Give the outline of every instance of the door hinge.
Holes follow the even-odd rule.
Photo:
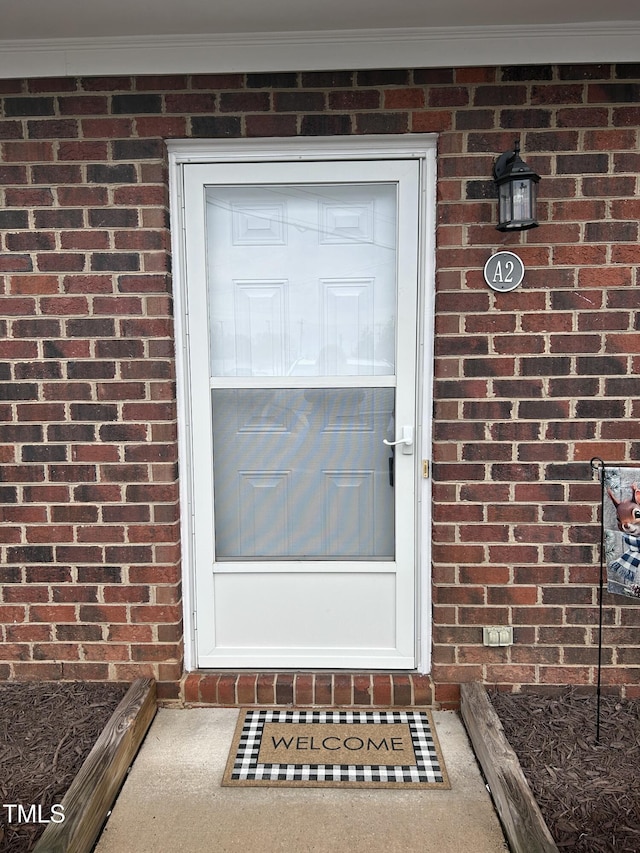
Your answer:
[[[422,474],[423,478],[427,479],[429,478],[430,468],[430,461],[427,459],[423,459],[422,462]]]

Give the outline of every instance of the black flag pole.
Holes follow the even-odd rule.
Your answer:
[[[599,619],[598,642],[597,683],[596,694],[596,735],[595,740],[597,745],[599,743],[600,733],[601,682],[602,656],[603,612],[604,566],[604,472],[605,464],[603,460],[598,457],[591,458],[591,465],[592,471],[597,471],[600,480],[601,488],[600,519],[600,565],[599,588]]]

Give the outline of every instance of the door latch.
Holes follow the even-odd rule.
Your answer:
[[[402,445],[402,454],[409,455],[413,453],[413,426],[406,425],[401,427],[401,438],[395,441],[390,441],[386,439],[383,439],[383,443],[388,446]]]

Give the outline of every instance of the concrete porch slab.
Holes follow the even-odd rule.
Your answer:
[[[102,833],[95,853],[257,853],[305,853],[310,850],[316,853],[459,853],[467,848],[475,853],[504,853],[509,849],[459,716],[453,711],[434,711],[434,719],[451,785],[451,790],[387,790],[288,788],[224,788],[220,785],[239,710],[222,708],[160,709]]]

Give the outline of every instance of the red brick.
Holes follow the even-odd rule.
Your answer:
[[[60,680],[63,676],[63,665],[65,670],[69,664],[43,662],[34,663],[24,662],[17,662],[13,664],[13,672],[17,681],[55,681]],[[103,680],[106,680],[106,673]]]
[[[338,674],[334,676],[334,702],[336,706],[349,706],[353,703],[352,678],[350,675],[344,675]]]
[[[50,605],[46,605],[32,605],[29,609],[29,619],[35,622],[46,622],[56,624],[66,622],[76,622],[76,608],[70,604]],[[10,621],[23,621],[15,617]],[[1,614],[7,608],[0,608],[0,616]]]
[[[82,137],[89,138],[109,139],[128,138],[132,135],[133,127],[133,120],[128,118],[119,118],[106,118],[84,119],[81,122]]]
[[[259,704],[270,705],[275,704],[275,674],[271,673],[259,673],[257,680],[257,699]]]
[[[105,603],[143,603],[151,600],[150,590],[148,586],[136,586],[129,584],[117,586],[105,586],[103,589],[103,596]]]
[[[185,702],[190,703],[199,701],[199,688],[202,676],[196,672],[189,672],[182,682],[182,689]]]
[[[199,701],[211,704],[218,704],[218,687],[219,675],[209,675],[197,673],[192,673],[192,675],[198,679],[197,683],[199,688],[196,693],[193,701]]]
[[[138,137],[181,138],[187,135],[187,119],[183,116],[165,115],[167,116],[137,116],[135,121]]]
[[[2,144],[2,149],[4,154],[3,158],[5,162],[22,162],[26,163],[54,161],[54,146],[52,142],[46,141],[31,141],[7,141]]]
[[[79,586],[76,584],[67,586],[55,586],[51,588],[51,592],[52,600],[58,604],[79,604],[80,602],[87,603],[94,603],[98,601],[98,589],[94,586]]]
[[[295,675],[294,688],[294,695],[293,704],[296,706],[312,706],[314,703],[314,678],[313,674],[307,673],[299,673]]]
[[[257,678],[257,674],[240,674],[237,680],[237,702],[241,705],[249,705],[256,704]]]
[[[0,256],[0,272],[31,272],[33,269],[33,264],[31,258],[26,255],[8,255],[4,256]]]
[[[265,115],[255,114],[246,116],[246,132],[249,137],[292,136],[296,134],[296,117],[293,115]]]
[[[411,682],[408,675],[392,674],[393,698],[393,705],[396,707],[410,706],[412,703],[412,697]]]
[[[319,673],[315,675],[315,704],[319,706],[331,706],[333,703],[333,678],[330,674]]]
[[[47,624],[29,623],[12,623],[4,625],[7,642],[22,642],[29,643],[41,641],[48,641],[52,639],[52,630],[51,626]]]
[[[80,621],[86,622],[125,623],[129,621],[127,610],[125,606],[111,604],[97,605],[88,604],[84,605],[81,604],[79,608],[79,615]]]
[[[47,602],[49,599],[49,588],[46,586],[38,586],[6,585],[4,593],[4,600],[5,604],[20,604],[40,602]]]
[[[279,673],[276,677],[275,690],[276,704],[281,705],[289,705],[293,704],[294,698],[293,688],[294,686],[294,678],[293,674],[287,673]]]
[[[411,129],[413,133],[444,133],[444,131],[451,130],[453,123],[453,119],[454,113],[449,110],[426,110],[428,111],[411,113]]]
[[[157,661],[165,661],[175,656],[175,645],[166,644],[153,643],[141,645],[134,643],[131,647],[131,659],[134,661],[146,661],[150,662]]]
[[[35,660],[42,660],[71,661],[79,659],[79,649],[77,644],[61,643],[52,643],[50,644],[34,644],[33,649],[33,656]]]
[[[433,701],[432,685],[430,677],[426,675],[413,674],[411,677],[413,691],[414,703],[417,706],[430,706]]]
[[[392,685],[391,676],[386,674],[379,674],[375,673],[372,677],[373,683],[373,705],[377,707],[388,707],[392,705]]]

